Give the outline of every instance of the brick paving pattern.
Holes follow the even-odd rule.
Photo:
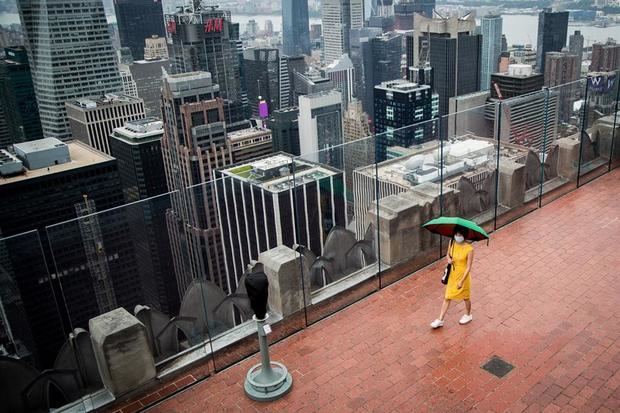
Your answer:
[[[218,374],[151,408],[150,412],[278,411],[283,412],[387,412],[391,411],[416,412],[620,412],[620,191],[619,169],[532,213],[492,235],[491,245],[477,244],[472,278],[473,322],[465,326],[457,324],[464,308],[462,303],[451,308],[442,329],[432,331],[428,324],[438,315],[443,293],[439,278],[443,263],[437,263],[272,346],[272,359],[283,362],[293,372],[294,384],[293,391],[282,400],[265,404],[249,401],[242,388],[246,371],[260,360],[255,356]],[[495,354],[516,367],[500,380],[480,368]]]

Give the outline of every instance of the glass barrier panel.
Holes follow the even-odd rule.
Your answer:
[[[444,199],[443,215],[460,216],[474,221],[489,232],[494,229],[496,213],[501,214],[507,212],[496,203],[498,176],[498,157],[499,153],[497,120],[499,102],[486,103],[490,92],[481,92],[468,95],[453,102],[452,108],[459,110],[446,116],[441,119],[442,131],[442,191]]]
[[[54,277],[58,279],[71,329],[88,330],[90,323],[102,321],[100,315],[116,311],[114,316],[122,318],[121,308],[141,321],[146,328],[147,342],[143,350],[151,353],[159,375],[163,376],[208,356],[204,342],[209,342],[208,318],[204,310],[205,295],[201,290],[202,285],[183,285],[185,273],[181,271],[188,259],[185,253],[187,240],[179,238],[177,230],[190,232],[191,228],[180,219],[175,208],[182,199],[177,192],[161,195],[106,209],[113,200],[103,192],[75,200],[73,207],[73,219],[46,227],[46,237],[54,265]],[[205,377],[213,370],[208,358],[203,364]]]
[[[613,129],[615,114],[615,101],[617,94],[617,73],[613,72],[602,72],[590,73],[587,78],[587,88],[586,93],[581,100],[583,107],[581,121],[581,146],[578,184],[582,185],[603,174],[608,172],[612,153]]]
[[[580,137],[581,123],[584,108],[583,101],[585,97],[587,84],[586,78],[574,82],[553,87],[548,89],[547,108],[545,113],[548,125],[544,145],[546,152],[543,166],[545,175],[541,184],[540,198],[540,206],[544,205],[573,190],[577,187],[577,179],[579,172],[579,159],[581,148],[581,141]]]
[[[620,166],[620,116],[618,116],[620,97],[620,69],[616,71],[616,76],[615,80],[616,84],[616,95],[614,99],[613,121],[611,134],[612,140],[610,151],[611,152],[610,159],[610,170],[616,168]]]
[[[259,351],[256,322],[246,286],[246,278],[265,274],[269,280],[267,323],[272,327],[268,337],[268,342],[276,342],[302,329],[306,325],[299,253],[295,249],[295,234],[294,208],[290,198],[293,175],[293,156],[280,152],[246,160],[214,170],[214,180],[210,183],[194,188],[193,197],[213,206],[206,232],[209,236],[210,250],[205,251],[209,264],[202,267],[202,275],[210,291],[207,307],[215,323],[211,333],[216,370],[221,370]]]
[[[446,198],[442,196],[440,158],[441,150],[439,117],[434,118],[411,125],[387,131],[376,136],[377,148],[376,182],[378,203],[381,274],[381,287],[386,286],[418,270],[436,260],[440,257],[440,241],[439,236],[432,234],[421,226],[426,222],[441,215],[442,203]],[[432,104],[421,108],[415,113],[419,118],[430,117],[435,109]],[[389,111],[385,118],[390,120]]]
[[[330,117],[331,113],[323,119],[317,120],[317,134],[315,144],[304,142],[302,146],[302,155],[293,159],[293,176],[274,189],[279,207],[284,211],[288,209],[288,204],[293,206],[294,225],[290,235],[284,235],[287,239],[291,237],[301,255],[301,272],[306,300],[306,314],[309,325],[378,290],[379,252],[377,233],[377,212],[375,181],[375,154],[376,142],[374,137],[361,137],[362,133],[368,130],[368,125],[364,119],[345,119],[344,128],[338,129],[339,116]],[[329,126],[333,120],[334,127]],[[334,145],[343,141],[347,143]]]
[[[548,89],[538,91],[497,101],[496,134],[500,144],[498,164],[499,168],[497,194],[497,209],[496,228],[503,226],[540,207],[541,183],[554,177],[553,168],[545,170],[545,162],[556,159],[548,156],[552,149],[547,145],[556,121],[553,112],[548,111],[555,103]]]
[[[48,266],[50,257],[44,248],[38,230],[9,236],[9,231],[5,229],[4,238],[0,236],[0,382],[3,394],[3,411],[17,412],[48,411],[70,404],[81,406],[81,397],[102,387],[96,364],[79,365],[75,356],[92,353],[87,335],[78,330],[72,332],[58,309],[63,306],[58,288],[58,280],[51,275]]]

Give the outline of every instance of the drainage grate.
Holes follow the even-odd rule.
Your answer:
[[[480,367],[488,372],[500,378],[504,377],[507,374],[515,367],[508,363],[499,357],[494,355],[490,360]]]

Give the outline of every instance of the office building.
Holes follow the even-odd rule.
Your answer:
[[[321,41],[320,40],[322,35],[322,25],[320,24],[311,24],[310,27],[310,39],[312,43],[316,43]]]
[[[224,235],[224,248],[227,276],[234,291],[250,260],[256,260],[261,252],[267,251],[281,245],[291,248],[296,244],[304,245],[319,257],[329,231],[335,226],[346,227],[345,201],[342,192],[334,190],[343,186],[343,176],[341,171],[305,160],[293,159],[289,154],[280,153],[216,171],[215,183],[221,228]],[[294,205],[293,199],[299,200]]]
[[[41,123],[26,50],[22,47],[8,47],[4,49],[5,58],[0,60],[0,107],[2,107],[2,117],[6,126],[0,129],[0,150],[14,143],[35,140],[43,138]]]
[[[395,29],[395,19],[393,15],[388,16],[371,16],[367,21],[367,27],[371,27],[378,28],[384,33],[396,30]],[[382,6],[382,10],[387,10],[387,8]],[[389,7],[391,8],[391,3]]]
[[[279,110],[280,100],[280,70],[281,62],[278,49],[272,48],[247,48],[243,53],[243,62],[245,86],[247,93],[252,116],[259,117],[259,102],[262,101],[266,102],[268,111]]]
[[[267,122],[267,127],[271,130],[272,136],[272,144],[273,152],[285,152],[296,156],[300,156],[299,129],[298,121],[299,111],[297,107],[291,107],[289,108],[272,112]]]
[[[310,36],[309,29],[308,0],[282,0],[282,24],[283,54],[289,56],[310,55]]]
[[[374,121],[376,140],[376,157],[378,162],[385,160],[388,147],[395,146],[407,147],[425,142],[430,140],[437,139],[438,125],[435,120],[439,118],[439,96],[427,85],[419,85],[403,79],[398,79],[392,81],[384,82],[374,87]]]
[[[502,17],[499,15],[487,15],[482,18],[482,23],[481,27],[482,33],[481,75],[480,82],[480,90],[484,90],[489,89],[490,85],[491,74],[498,72],[502,43]]]
[[[165,195],[168,191],[162,156],[161,142],[163,135],[163,123],[156,118],[145,118],[127,122],[121,127],[114,129],[110,139],[110,153],[117,161],[125,204],[133,204],[126,207],[131,237],[136,247],[137,268],[144,285],[144,304],[170,315],[177,314],[180,305],[166,222],[166,212],[171,206],[170,195]]]
[[[326,77],[329,78],[336,89],[341,91],[343,98],[343,102],[345,110],[349,102],[353,99],[354,84],[355,74],[353,64],[347,53],[345,54],[333,62],[324,69]]]
[[[569,51],[570,53],[578,56],[580,64],[584,56],[583,55],[584,41],[584,37],[578,29],[569,37]]]
[[[395,33],[387,33],[376,37],[371,37],[361,41],[362,67],[362,71],[361,76],[357,76],[358,82],[357,89],[364,91],[361,97],[364,111],[374,119],[374,94],[373,87],[385,81],[401,78],[402,43],[402,35]]]
[[[364,95],[365,89],[363,82],[363,63],[362,44],[370,39],[382,35],[382,30],[378,28],[365,27],[361,29],[355,29],[350,31],[350,58],[353,64],[355,75],[354,88],[353,95],[361,100]]]
[[[167,45],[165,37],[161,37],[154,33],[152,36],[145,39],[144,56],[144,60],[153,60],[168,59],[168,54]],[[133,57],[137,60],[143,60],[137,58]]]
[[[428,18],[433,18],[433,11],[435,7],[435,0],[410,0],[408,1],[402,1],[394,5],[395,26],[396,30],[414,30],[414,14],[420,14]]]
[[[224,265],[221,247],[221,237],[211,183],[213,170],[230,164],[231,160],[226,148],[226,137],[224,103],[219,94],[219,86],[213,82],[209,72],[191,72],[180,74],[166,74],[163,79],[162,96],[162,118],[164,125],[164,137],[162,141],[162,151],[168,187],[172,193],[172,207],[167,213],[167,222],[179,294],[183,295],[193,279],[204,279],[212,281],[229,293],[235,291],[229,289],[228,281],[223,277]]]
[[[85,0],[61,8],[59,3],[40,0],[18,1],[19,13],[25,35],[30,65],[44,136],[65,139],[70,137],[69,125],[64,102],[84,97],[119,92],[122,88],[116,57],[110,37],[102,0]]]
[[[323,54],[323,59],[325,64],[330,64],[344,54],[350,52],[350,30],[363,28],[364,24],[364,9],[363,0],[324,0],[321,6],[322,18]]]
[[[251,121],[252,125],[248,128],[236,130],[231,132],[227,132],[226,139],[227,150],[230,155],[233,163],[238,163],[245,162],[268,155],[273,154],[272,137],[272,133],[269,129],[256,125],[255,121]]]
[[[426,32],[414,32],[413,44],[414,56],[413,61],[415,65],[421,66],[429,63],[434,71],[434,91],[439,94],[439,114],[442,116],[448,113],[449,101],[451,97],[457,96],[474,92],[480,90],[482,36],[473,34],[476,29],[475,16],[470,13],[460,18],[454,17],[444,17],[435,12],[433,20],[426,18],[418,14],[414,16],[416,27],[425,27]]]
[[[133,78],[132,74],[129,68],[129,66],[121,64],[119,67],[119,72],[121,77],[122,85],[122,94],[128,96],[136,98],[138,97],[138,93],[137,84]]]
[[[508,71],[504,73],[495,73],[491,75],[491,83],[492,85],[490,90],[491,98],[496,99],[507,99],[535,92],[540,91],[544,85],[544,74],[534,72],[531,65],[516,64],[508,65]]]
[[[560,99],[560,121],[568,122],[573,113],[573,104],[579,97],[580,85],[575,83],[580,78],[580,60],[578,56],[564,52],[550,52],[546,54],[545,70],[544,74],[545,86],[556,89],[559,93]]]
[[[130,48],[132,55],[135,60],[141,60],[145,58],[145,39],[149,39],[154,35],[159,36],[163,38],[165,34],[164,27],[163,7],[161,0],[115,0],[114,5],[121,46]]]
[[[343,168],[342,145],[344,143],[342,122],[343,112],[342,95],[340,91],[332,90],[299,97],[299,135],[301,156],[309,160],[334,167],[340,170]]]
[[[538,72],[545,74],[546,54],[550,52],[560,52],[566,45],[568,25],[569,12],[554,12],[549,8],[544,8],[539,14],[538,26],[537,49],[536,47],[537,57],[536,68]]]
[[[130,65],[133,63],[134,59],[130,48],[128,47],[121,47],[117,49],[116,50],[117,54],[118,62],[123,65]]]
[[[426,65],[422,67],[409,67],[407,74],[407,79],[410,81],[419,85],[427,85],[432,88],[434,84],[434,70],[430,65]]]
[[[311,68],[305,73],[295,71],[293,74],[294,97],[292,106],[298,106],[299,102],[299,97],[317,93],[334,89],[334,84],[329,78],[321,74],[321,72],[315,69]]]
[[[205,7],[193,11],[189,9],[166,15],[166,25],[168,33],[171,71],[176,74],[198,71],[210,72],[213,79],[213,83],[218,85],[220,96],[224,101],[225,119],[227,123],[233,123],[246,119],[248,115],[247,98],[244,93],[241,77],[242,49],[242,44],[239,38],[239,23],[232,23],[230,12],[213,7]]]
[[[294,72],[298,71],[305,74],[306,68],[305,61],[303,55],[292,57],[280,55],[279,62],[279,80],[278,84],[279,88],[279,100],[278,109],[285,109],[293,105],[294,93]]]
[[[78,141],[61,142],[53,137],[14,145],[15,155],[0,168],[0,174],[4,175],[0,181],[0,230],[5,237],[38,229],[37,237],[18,237],[4,244],[16,286],[19,291],[33,340],[25,343],[40,368],[51,368],[58,351],[66,341],[66,332],[74,328],[88,328],[88,319],[121,306],[129,309],[144,302],[143,285],[137,271],[134,250],[124,209],[119,207],[124,203],[116,160]],[[3,174],[11,163],[19,163],[17,172]],[[62,288],[62,295],[53,293]],[[85,214],[95,214],[76,220]]]
[[[358,168],[367,166],[375,162],[375,138],[371,133],[368,114],[363,111],[362,102],[356,99],[349,103],[348,107],[344,113],[343,118],[344,145],[343,150],[345,180],[347,192],[347,200],[352,201],[353,179],[353,171]],[[348,202],[349,215],[352,214],[350,202]]]
[[[510,57],[513,63],[518,64],[523,64],[530,65],[534,67],[536,66],[536,50],[533,49],[531,45],[514,45],[509,49]]]
[[[162,81],[162,70],[168,71],[170,68],[170,61],[165,59],[161,60],[148,61],[144,60],[136,61],[128,67],[133,79],[136,84],[138,96],[144,101],[145,114],[149,117],[156,117],[161,118],[161,112],[160,105]]]
[[[87,144],[103,153],[110,154],[109,138],[115,128],[122,127],[126,122],[145,118],[144,105],[143,100],[129,96],[108,94],[100,97],[82,98],[66,103],[67,113],[69,121],[72,137]]]
[[[609,41],[604,44],[600,43],[596,43],[592,45],[592,55],[590,69],[591,72],[604,72],[617,70],[620,66],[620,45],[612,41]]]

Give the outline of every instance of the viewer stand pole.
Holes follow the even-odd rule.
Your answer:
[[[271,401],[276,400],[282,397],[290,391],[292,387],[292,377],[283,364],[270,361],[267,336],[272,330],[267,322],[268,313],[265,318],[261,320],[254,315],[252,319],[256,321],[260,348],[261,358],[261,364],[257,364],[248,371],[244,386],[246,394],[249,398],[258,401]]]

